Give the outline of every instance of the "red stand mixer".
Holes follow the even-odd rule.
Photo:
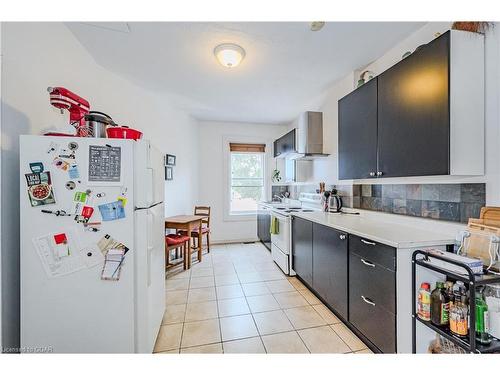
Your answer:
[[[61,110],[62,114],[64,109],[68,110],[70,114],[70,125],[74,126],[76,130],[76,137],[86,137],[89,135],[89,131],[86,125],[85,115],[89,113],[90,105],[88,101],[67,89],[62,87],[49,87],[48,90],[50,97],[50,103],[55,107]],[[50,133],[46,133],[45,135],[73,136],[74,135],[52,132]]]

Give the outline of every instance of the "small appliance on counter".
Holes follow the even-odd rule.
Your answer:
[[[110,126],[114,126],[115,124],[110,116],[102,112],[95,111],[91,111],[85,115],[85,119],[86,125],[88,131],[87,133],[87,137],[100,138],[106,138],[107,134],[106,129]]]
[[[46,133],[47,136],[71,136],[84,137],[88,136],[88,129],[86,125],[85,115],[89,114],[90,106],[89,102],[85,99],[63,87],[48,87],[47,90],[50,96],[50,102],[55,108],[59,108],[62,114],[65,109],[69,111],[70,117],[69,121],[71,126],[75,127],[76,131],[76,135],[53,132]]]
[[[328,206],[329,212],[333,212],[338,213],[342,211],[343,204],[342,199],[338,193],[337,189],[332,189],[331,193],[330,193]]]

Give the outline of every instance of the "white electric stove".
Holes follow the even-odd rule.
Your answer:
[[[295,275],[292,265],[291,236],[291,214],[297,212],[306,212],[321,211],[322,203],[322,195],[314,193],[301,193],[298,200],[288,200],[283,205],[271,207],[271,220],[276,219],[278,222],[278,234],[271,234],[271,251],[273,259],[277,265],[281,268],[284,273],[288,275]]]

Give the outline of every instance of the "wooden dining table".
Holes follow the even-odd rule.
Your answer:
[[[195,215],[178,215],[165,218],[165,229],[174,229],[177,231],[185,231],[190,238],[189,248],[191,248],[191,234],[193,230],[198,229],[197,253],[198,261],[201,262],[202,260],[202,220],[205,216]],[[187,268],[189,269],[191,266],[191,254],[187,258]]]

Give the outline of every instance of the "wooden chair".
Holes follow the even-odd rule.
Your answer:
[[[207,251],[210,254],[210,212],[211,208],[208,206],[195,206],[194,215],[203,216],[201,229],[202,235],[202,240],[204,235],[206,235]],[[199,236],[199,227],[191,232],[191,237],[198,240]],[[186,235],[186,231],[181,231],[180,234]],[[195,243],[195,248],[197,248],[197,243]]]
[[[169,234],[165,236],[165,249],[166,269],[180,264],[180,262],[172,263],[170,261],[170,251],[175,249],[177,258],[179,255],[179,249],[182,253],[182,260],[185,271],[188,267],[188,256],[190,256],[190,252],[189,247],[190,237],[185,235],[177,234]]]

